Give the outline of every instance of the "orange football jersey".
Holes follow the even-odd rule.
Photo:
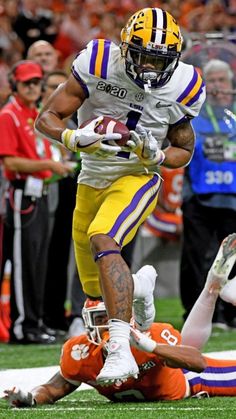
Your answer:
[[[102,344],[99,347],[88,341],[86,334],[81,336],[72,338],[65,343],[63,347],[60,364],[63,377],[74,384],[86,383],[97,389],[99,393],[111,400],[116,401],[122,400],[127,401],[148,400],[146,401],[163,400],[177,400],[185,397],[186,391],[186,381],[183,373],[181,369],[173,369],[162,365],[157,355],[141,351],[133,347],[132,350],[140,371],[138,379],[129,379],[119,387],[114,385],[106,386],[99,386],[96,382],[96,378],[104,364],[104,350]],[[173,345],[181,343],[181,338],[180,333],[169,324],[154,323],[150,330],[151,337],[158,342]]]

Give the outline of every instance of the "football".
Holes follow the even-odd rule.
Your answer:
[[[117,140],[109,140],[106,142],[110,145],[115,145],[124,146],[130,138],[130,134],[129,130],[125,124],[120,121],[113,118],[112,117],[104,116],[102,121],[95,127],[95,132],[99,134],[101,134],[118,133],[122,135],[122,138]],[[89,119],[81,124],[79,128],[82,128],[89,124],[93,119]]]

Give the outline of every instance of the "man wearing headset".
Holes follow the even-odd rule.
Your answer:
[[[55,338],[43,333],[40,327],[45,280],[45,272],[47,261],[48,239],[48,214],[47,191],[44,181],[54,173],[61,175],[67,174],[71,169],[64,164],[52,160],[49,142],[36,136],[33,128],[35,119],[38,113],[36,104],[41,94],[43,72],[41,66],[33,61],[23,60],[14,66],[9,76],[9,80],[12,90],[12,95],[9,101],[2,109],[0,113],[0,130],[1,134],[0,155],[3,161],[6,177],[9,181],[9,188],[7,200],[7,210],[5,226],[5,235],[4,246],[9,242],[9,257],[12,263],[11,298],[11,316],[10,343],[54,343]]]

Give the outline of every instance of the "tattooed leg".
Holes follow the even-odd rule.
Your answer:
[[[104,301],[108,314],[108,318],[114,318],[128,322],[130,321],[132,313],[133,289],[133,281],[132,276],[128,267],[124,260],[119,253],[119,248],[113,239],[104,235],[97,235],[92,237],[91,242],[94,255],[101,255],[96,260],[100,276],[100,284]]]

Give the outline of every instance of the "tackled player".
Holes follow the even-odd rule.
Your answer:
[[[174,18],[167,12],[158,8],[145,8],[136,12],[129,20],[121,32],[121,43],[119,47],[107,39],[94,39],[87,46],[73,61],[70,78],[54,92],[42,110],[36,122],[36,129],[49,138],[62,143],[71,151],[82,151],[82,169],[78,179],[78,191],[73,220],[73,236],[77,266],[84,292],[89,298],[96,299],[103,297],[109,320],[110,346],[116,349],[110,351],[105,363],[97,378],[98,384],[106,384],[136,376],[138,372],[138,367],[130,348],[130,321],[132,312],[133,284],[131,273],[120,253],[122,247],[131,241],[140,226],[155,207],[161,182],[157,167],[162,165],[172,168],[183,167],[189,163],[194,149],[194,134],[189,120],[198,114],[205,99],[205,88],[201,77],[194,67],[179,61],[181,53],[182,39],[179,27]],[[120,134],[99,134],[94,131],[97,123],[96,116],[100,119],[101,115],[114,118],[126,124],[132,136],[125,147],[110,145],[105,141],[120,139]],[[95,118],[92,122],[83,128],[72,130],[66,129],[63,119],[75,112],[78,108],[78,126],[86,120]],[[168,141],[168,147],[162,150],[164,140]],[[145,277],[140,287],[145,289]]]
[[[83,316],[87,330],[87,334],[72,338],[65,343],[61,356],[60,371],[46,383],[38,386],[30,392],[24,392],[20,389],[5,390],[5,394],[10,406],[23,407],[30,407],[43,404],[52,403],[74,391],[83,382],[89,384],[108,399],[121,402],[136,401],[178,400],[188,397],[236,396],[236,360],[212,359],[201,354],[199,350],[206,342],[211,334],[212,318],[218,296],[236,305],[236,278],[228,280],[229,275],[236,260],[236,232],[225,238],[221,245],[215,260],[208,274],[205,286],[194,306],[180,334],[171,324],[161,323],[146,324],[148,332],[144,334],[133,328],[131,340],[132,352],[139,367],[139,375],[137,380],[131,378],[119,385],[111,384],[105,387],[100,385],[96,382],[96,375],[103,365],[109,349],[107,327],[107,315],[104,303],[99,301],[86,302],[83,311]],[[155,286],[155,270],[150,266],[144,266],[136,275],[134,283],[136,289],[144,273],[148,274],[150,288]],[[134,303],[134,321],[137,322],[136,308]],[[143,298],[139,298],[140,305]]]

